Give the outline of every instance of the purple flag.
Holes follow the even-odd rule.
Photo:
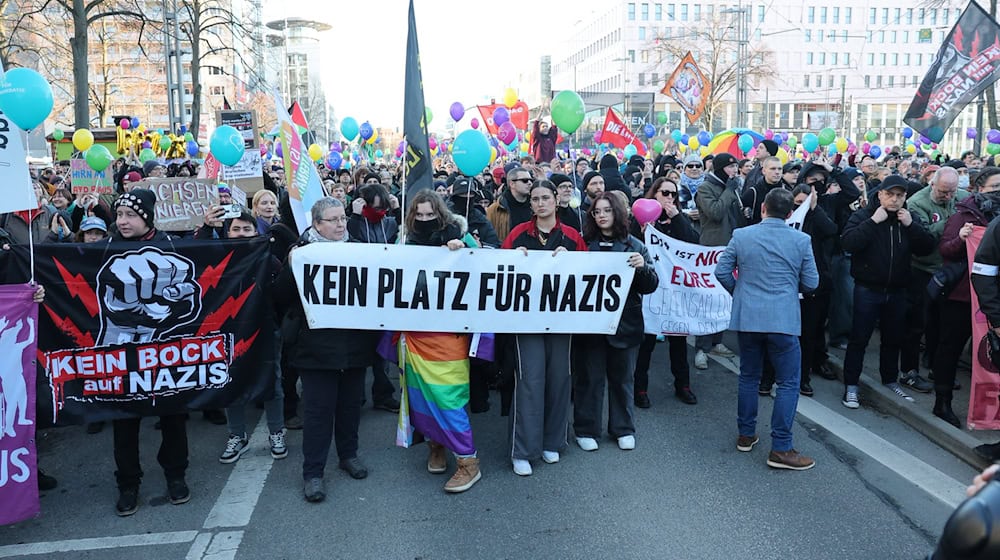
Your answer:
[[[35,382],[36,376],[37,306],[32,299],[35,287],[25,284],[15,285],[0,285],[0,357],[0,462],[0,521],[0,525],[14,523],[36,516],[40,509],[38,492],[35,435]]]

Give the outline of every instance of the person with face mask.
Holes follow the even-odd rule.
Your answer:
[[[452,184],[452,193],[448,200],[448,209],[453,213],[464,218],[467,224],[467,230],[477,241],[482,247],[496,248],[500,246],[500,241],[481,203],[484,198],[481,185],[477,179],[461,176]]]

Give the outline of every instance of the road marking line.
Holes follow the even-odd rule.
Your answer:
[[[269,451],[265,454],[253,455],[246,453],[235,464],[223,489],[203,525],[203,529],[209,529],[227,527],[244,527],[248,525],[273,463],[273,459]],[[269,450],[268,437],[269,433],[264,414],[250,438],[249,445],[254,452],[262,447]]]
[[[957,507],[965,498],[965,490],[967,486],[884,439],[862,426],[812,399],[799,398],[797,413],[807,420],[813,422],[882,465],[903,477],[934,498],[951,508]],[[709,356],[734,374],[739,374],[739,368],[735,362],[738,358],[727,360],[711,355]]]
[[[204,560],[234,560],[244,535],[244,531],[226,531],[215,534],[212,538],[210,543],[201,558]]]
[[[0,546],[0,558],[82,551],[141,546],[164,545],[184,543],[194,541],[198,535],[198,531],[185,531],[90,538]]]

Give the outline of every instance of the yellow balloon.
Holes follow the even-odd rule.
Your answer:
[[[378,137],[378,131],[373,129],[372,135],[367,141],[368,144],[374,144]]]
[[[838,137],[835,141],[835,147],[839,153],[846,153],[849,145],[847,139]]]
[[[144,133],[146,130],[146,125],[144,124],[140,124],[137,130],[141,133]]]
[[[530,148],[529,144],[527,142],[523,142],[520,144],[520,148],[522,152],[528,152]]]
[[[323,155],[322,148],[318,144],[314,143],[308,147],[308,153],[310,157],[313,161],[318,161],[322,159]]]
[[[531,141],[531,132],[529,131],[527,132],[525,132],[524,139],[529,142]]]
[[[517,103],[518,99],[518,95],[516,91],[512,88],[506,88],[504,93],[503,98],[504,105],[508,108],[513,108]]]
[[[910,154],[914,154],[916,151],[916,147],[914,144],[910,144],[906,146],[906,151]]]
[[[491,164],[496,160],[498,153],[496,149],[497,148],[491,147],[490,150],[491,151],[490,162]]]
[[[711,153],[708,147],[706,146],[702,146],[704,147],[701,147],[699,152],[701,157],[703,158]]]
[[[73,133],[72,141],[75,148],[81,152],[86,150],[93,146],[94,142],[94,135],[87,129],[78,129]]]
[[[690,138],[689,136],[688,144],[689,148],[693,149],[697,149],[700,147],[700,143],[698,139],[696,137],[692,136]]]
[[[779,147],[776,155],[779,159],[782,165],[785,165],[789,159],[789,155],[787,151],[783,148]]]

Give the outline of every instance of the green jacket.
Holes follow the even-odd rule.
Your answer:
[[[912,266],[917,269],[932,274],[942,265],[942,258],[936,246],[940,241],[946,223],[949,217],[955,213],[956,203],[971,195],[967,191],[960,189],[956,192],[955,197],[947,201],[943,205],[935,203],[931,197],[931,186],[927,186],[916,193],[907,200],[907,207],[913,216],[919,218],[926,226],[935,239],[935,250],[927,256],[912,258]]]

